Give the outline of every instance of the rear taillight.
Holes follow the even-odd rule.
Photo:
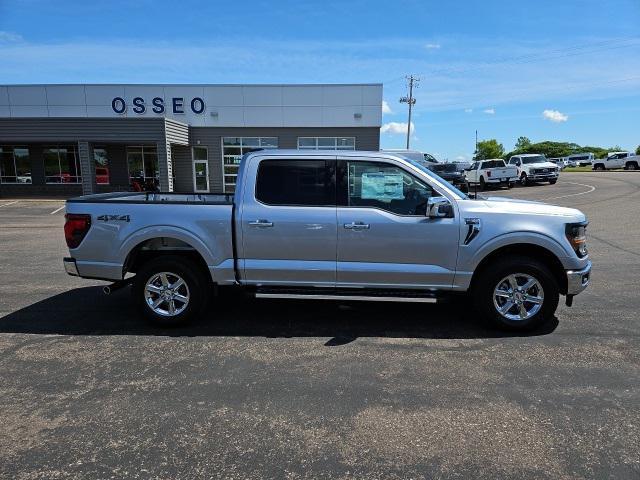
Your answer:
[[[85,237],[91,226],[91,216],[87,214],[66,214],[65,217],[66,221],[64,226],[65,238],[67,244],[69,248],[77,248]]]
[[[487,171],[486,174],[487,172],[487,177],[491,177],[491,171]]]

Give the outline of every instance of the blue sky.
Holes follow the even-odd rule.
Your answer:
[[[179,2],[140,0],[127,2],[80,2],[25,0],[16,1],[0,0],[0,83],[81,83],[85,82],[178,83],[307,83],[384,82],[385,112],[382,123],[388,124],[380,138],[383,148],[403,147],[407,108],[397,102],[405,92],[404,74],[413,73],[420,76],[411,147],[433,153],[440,158],[469,158],[473,153],[476,128],[480,138],[497,138],[509,151],[519,135],[526,135],[534,141],[555,140],[635,149],[640,142],[640,0],[434,1],[290,1]]]

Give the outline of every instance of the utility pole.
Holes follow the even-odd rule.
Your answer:
[[[416,99],[413,96],[413,92],[414,84],[417,88],[420,79],[411,75],[407,76],[409,91],[409,95],[400,98],[399,103],[408,103],[408,120],[407,127],[406,148],[408,151],[410,144],[411,119],[412,113],[412,106],[416,103]]]
[[[475,147],[474,158],[477,155],[478,151],[478,132],[476,128],[475,133]]]

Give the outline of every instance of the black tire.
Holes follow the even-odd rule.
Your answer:
[[[508,182],[507,187],[508,189],[512,189],[514,186],[514,182]]]
[[[486,183],[483,177],[482,176],[480,177],[479,186],[481,191],[484,191],[486,188]]]
[[[532,258],[518,255],[512,255],[498,260],[480,271],[473,282],[472,291],[474,306],[484,320],[501,329],[515,331],[526,331],[534,329],[545,323],[553,317],[559,302],[559,289],[556,281],[549,268],[544,264]],[[494,290],[500,285],[502,280],[513,274],[527,275],[535,279],[542,288],[543,298],[542,304],[538,311],[524,320],[515,320],[507,318],[498,311],[494,298]],[[519,306],[515,304],[506,314],[518,315]],[[525,301],[523,305],[527,308],[533,309],[533,304]],[[528,292],[536,295],[536,287],[532,287]]]
[[[552,185],[556,184],[557,180],[551,180],[550,179],[549,184]]]
[[[143,317],[152,323],[159,326],[175,326],[186,325],[196,316],[202,312],[206,304],[209,283],[202,268],[189,258],[183,256],[163,255],[150,260],[140,268],[134,279],[132,292],[134,301]],[[176,298],[173,303],[176,311],[184,305],[184,309],[176,314],[171,314],[169,302],[163,301],[157,308],[168,311],[164,315],[157,312],[148,304],[145,293],[147,282],[157,275],[161,275],[166,272],[169,282],[174,281],[173,286],[177,283],[177,277],[182,279],[186,287],[181,286],[176,289]],[[177,294],[188,298],[186,306],[178,299]],[[157,293],[150,293],[151,300],[158,299],[161,294]],[[154,284],[160,286],[162,282]]]
[[[628,162],[625,166],[626,169],[629,170],[636,170],[639,168],[637,162]]]
[[[523,172],[521,175],[520,180],[521,185],[524,186],[528,186],[529,184],[529,182],[526,173]]]
[[[593,170],[605,170],[604,165],[602,164],[596,164],[595,166],[594,164]]]

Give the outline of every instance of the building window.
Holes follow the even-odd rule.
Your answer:
[[[45,178],[46,183],[80,183],[82,179],[81,174],[77,150],[76,146],[71,145],[67,146],[61,145],[50,147],[44,148],[43,155],[44,160]]]
[[[255,150],[264,149],[273,149],[278,148],[278,137],[223,137],[223,184],[225,193],[232,193],[235,191],[238,168],[242,155]]]
[[[32,183],[31,170],[31,166],[29,156],[29,151],[26,147],[0,146],[0,183]]]
[[[127,161],[130,183],[134,191],[154,191],[158,189],[159,182],[158,159],[156,146],[127,146]]]
[[[93,154],[95,170],[96,184],[101,185],[110,185],[109,162],[106,149],[103,147],[93,147]]]
[[[355,137],[298,137],[298,149],[305,150],[355,150]]]

